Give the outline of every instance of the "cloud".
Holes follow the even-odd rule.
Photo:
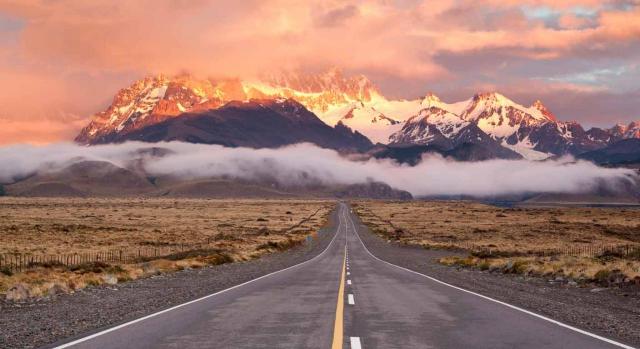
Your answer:
[[[579,193],[588,191],[604,182],[614,186],[618,183],[638,177],[632,170],[601,168],[588,162],[565,159],[555,161],[533,162],[522,160],[495,160],[479,162],[455,162],[436,156],[425,157],[419,165],[412,167],[398,164],[389,160],[352,161],[331,150],[324,149],[308,144],[300,144],[277,149],[227,148],[215,145],[202,145],[176,142],[153,144],[131,142],[126,144],[83,147],[72,144],[57,144],[46,146],[17,145],[0,148],[0,182],[6,182],[39,171],[54,170],[76,161],[89,160],[109,161],[121,167],[140,157],[140,150],[157,146],[171,150],[171,154],[158,158],[145,158],[144,167],[149,174],[157,176],[168,175],[189,178],[218,177],[222,176],[252,180],[272,180],[287,186],[322,183],[327,185],[364,183],[372,180],[386,183],[396,188],[406,190],[417,196],[432,195],[463,195],[486,196],[531,192]]]
[[[141,1],[83,0],[0,0],[0,74],[3,78],[0,96],[11,96],[0,102],[0,115],[6,118],[29,119],[38,124],[49,111],[86,116],[99,110],[113,95],[116,89],[147,74],[189,71],[201,76],[253,77],[269,71],[288,69],[315,70],[336,66],[351,72],[372,74],[383,84],[382,90],[407,98],[417,97],[445,80],[460,88],[470,85],[464,74],[442,62],[438,57],[463,56],[476,71],[474,77],[492,76],[500,87],[512,76],[484,63],[475,65],[474,58],[487,62],[516,61],[523,67],[516,83],[526,87],[535,74],[525,72],[541,64],[563,66],[579,57],[587,57],[586,71],[593,70],[595,65],[637,62],[640,48],[640,6],[635,2],[580,0],[559,1],[541,0],[430,1],[342,0],[248,0],[244,1],[200,0]],[[542,9],[559,14],[559,25],[553,26],[527,13]],[[42,91],[28,99],[15,92]],[[70,126],[66,133],[56,133],[49,140],[78,130]],[[583,12],[589,13],[588,23],[577,17]],[[416,88],[403,88],[401,81],[407,80]],[[32,141],[37,135],[25,134],[23,139]],[[6,143],[4,133],[0,130],[0,143]],[[616,83],[606,86],[616,94]],[[486,81],[472,81],[472,85]]]
[[[352,4],[348,5],[331,9],[329,11],[319,14],[316,19],[316,24],[322,27],[331,27],[344,24],[348,20],[358,15],[359,13],[359,8]]]

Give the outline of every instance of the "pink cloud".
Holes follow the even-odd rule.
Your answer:
[[[534,60],[547,60],[573,56],[575,50],[594,49],[610,54],[615,53],[615,45],[639,45],[640,27],[640,10],[624,11],[602,10],[603,1],[587,0],[552,1],[548,0],[423,1],[413,5],[400,6],[390,1],[289,0],[205,1],[159,1],[6,0],[0,3],[0,12],[21,21],[24,26],[14,39],[18,44],[0,47],[0,72],[8,83],[0,87],[0,116],[14,120],[40,120],[45,115],[73,114],[84,118],[111,97],[120,83],[150,73],[174,73],[186,70],[202,75],[252,77],[272,70],[315,69],[338,66],[348,70],[422,81],[426,84],[452,78],[456,75],[436,62],[435,57],[444,51],[472,55],[481,50],[508,49],[515,55]],[[566,15],[559,20],[560,29],[547,27],[542,23],[527,19],[519,8],[523,5],[540,6],[563,10],[579,6],[598,10],[598,17],[587,27],[576,16]],[[44,137],[29,133],[24,139]],[[0,131],[0,139],[10,139],[4,134]]]

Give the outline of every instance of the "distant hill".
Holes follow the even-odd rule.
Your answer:
[[[231,178],[207,178],[189,179],[172,176],[154,177],[144,173],[138,163],[133,163],[131,168],[123,168],[106,161],[80,161],[58,169],[46,169],[13,183],[5,185],[6,195],[33,197],[136,197],[140,196],[153,197],[210,198],[284,198],[305,197],[338,198],[412,199],[411,194],[405,191],[397,190],[383,183],[372,182],[348,185],[323,185],[318,183],[302,184],[289,186],[279,185],[267,179],[250,181]],[[165,153],[157,149],[151,149],[157,154]]]
[[[520,155],[508,149],[489,145],[485,145],[473,143],[463,143],[455,147],[447,149],[436,145],[377,145],[368,152],[368,155],[380,159],[386,158],[395,160],[400,163],[405,163],[413,166],[417,164],[425,154],[438,154],[444,157],[460,161],[480,161],[494,159],[522,159]]]
[[[85,196],[89,195],[104,196],[126,196],[142,194],[153,190],[154,186],[144,177],[131,170],[119,167],[109,162],[99,161],[81,161],[59,169],[53,169],[43,170],[15,183],[6,186],[7,194],[17,196]]]
[[[577,158],[588,160],[601,165],[619,165],[640,164],[640,139],[635,138],[633,139],[627,139],[619,141],[601,149],[584,153],[578,155]]]

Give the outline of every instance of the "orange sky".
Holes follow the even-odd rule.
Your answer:
[[[352,1],[249,0],[236,2],[195,0],[150,1],[74,0],[0,0],[0,114],[0,144],[20,142],[42,143],[71,139],[92,113],[105,107],[118,89],[147,74],[186,71],[209,76],[252,76],[272,70],[291,69],[320,69],[333,66],[368,75],[389,95],[412,98],[431,90],[449,100],[463,98],[480,89],[495,89],[523,103],[541,97],[561,119],[577,119],[588,124],[606,125],[640,118],[638,111],[640,68],[640,4],[634,0],[595,1],[587,0],[551,1],[547,0],[427,1],[410,0]]]

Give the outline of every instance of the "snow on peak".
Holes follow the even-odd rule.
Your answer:
[[[423,98],[421,105],[425,107],[435,106],[439,106],[442,102],[440,98],[434,94],[430,92]]]
[[[270,100],[279,107],[290,107],[297,112],[303,106],[317,115],[322,121],[332,126],[341,123],[363,134],[375,142],[385,143],[396,142],[428,144],[437,140],[463,138],[466,130],[478,130],[490,138],[528,158],[540,158],[551,152],[540,140],[540,130],[560,136],[572,145],[580,131],[568,123],[558,122],[555,117],[541,101],[537,100],[527,108],[497,92],[479,93],[468,99],[454,103],[447,103],[433,93],[411,100],[394,100],[385,98],[373,83],[363,75],[347,76],[338,68],[317,74],[295,73],[284,73],[256,80],[225,79],[221,80],[202,79],[186,74],[171,77],[163,75],[151,76],[137,81],[118,92],[109,108],[93,116],[93,120],[81,133],[76,140],[83,143],[90,143],[116,133],[124,133],[174,117],[181,114],[217,108],[229,102],[241,103],[251,100]],[[618,138],[640,137],[640,121],[602,131]]]
[[[496,92],[489,93],[481,93],[474,95],[466,110],[460,115],[467,120],[479,120],[483,119],[487,120],[486,124],[490,126],[501,126],[508,123],[512,128],[517,124],[538,124],[553,121],[539,109],[533,106],[528,108],[521,105]]]
[[[495,92],[486,92],[484,93],[478,93],[473,96],[473,101],[485,101],[485,103],[491,103],[501,105],[511,105],[515,103],[503,95],[499,93]]]
[[[529,109],[534,109],[540,112],[545,117],[549,120],[552,121],[557,121],[557,119],[553,113],[549,111],[547,107],[539,100],[536,100]]]
[[[640,138],[640,121],[634,121],[630,123],[629,124],[626,128],[623,135],[624,138]]]

